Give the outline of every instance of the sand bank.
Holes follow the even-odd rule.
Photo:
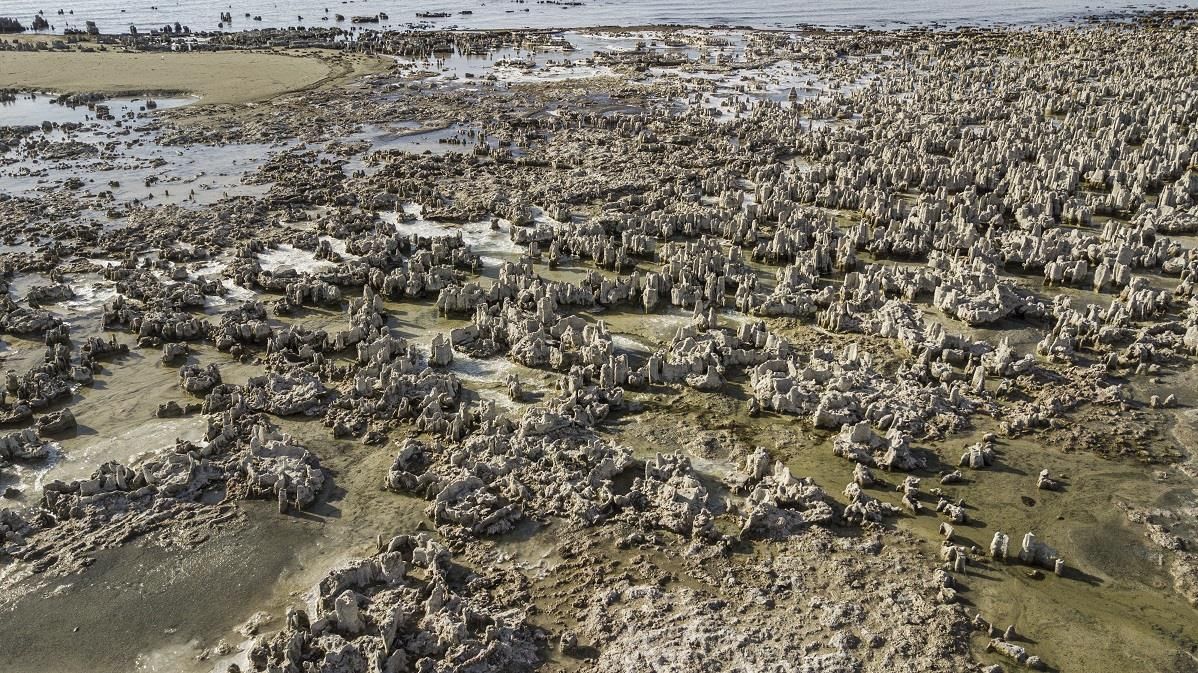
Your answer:
[[[243,103],[268,99],[281,94],[311,87],[344,77],[383,69],[387,62],[368,58],[318,57],[310,51],[299,54],[248,52],[167,53],[109,52],[6,52],[0,62],[0,88],[33,88],[56,91],[94,91],[115,94],[154,92],[186,93],[201,96],[204,103]]]

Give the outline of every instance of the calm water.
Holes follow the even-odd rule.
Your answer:
[[[1000,2],[995,0],[761,0],[733,3],[722,0],[585,0],[580,3],[525,0],[428,0],[416,3],[397,0],[246,0],[234,3],[223,0],[78,0],[54,4],[37,0],[0,0],[0,15],[16,18],[29,27],[35,13],[41,11],[59,34],[67,27],[82,27],[87,19],[95,21],[104,33],[125,32],[131,23],[144,30],[176,21],[195,30],[217,30],[221,12],[233,13],[233,21],[222,26],[227,30],[242,30],[255,27],[337,25],[336,13],[347,18],[341,25],[349,28],[353,16],[386,13],[389,18],[376,25],[395,28],[409,26],[452,28],[628,26],[671,23],[703,25],[726,24],[768,28],[801,25],[891,27],[918,24],[1030,24],[1067,21],[1076,17],[1198,5],[1198,1],[1161,3],[1140,1],[1054,0]],[[417,18],[417,12],[449,13],[446,18]]]
[[[5,125],[41,125],[45,120],[55,124],[93,122],[100,127],[112,127],[114,122],[95,119],[95,111],[84,105],[69,106],[52,103],[54,96],[50,94],[26,94],[19,94],[14,101],[0,102],[0,117]],[[118,120],[125,121],[147,114],[146,97],[123,97],[117,96],[98,101],[109,108],[109,113]],[[167,109],[189,104],[199,99],[192,98],[154,97],[156,109]]]

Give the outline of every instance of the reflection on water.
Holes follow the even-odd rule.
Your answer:
[[[187,97],[164,98],[122,97],[104,99],[89,105],[68,106],[55,103],[53,97],[43,94],[20,94],[11,102],[0,104],[0,122],[7,127],[36,127],[20,134],[20,140],[0,153],[0,191],[22,197],[67,186],[86,194],[108,193],[116,203],[172,204],[196,207],[211,204],[227,196],[264,195],[269,185],[243,185],[241,176],[261,165],[275,147],[266,144],[170,146],[158,145],[154,113],[195,103],[198,99]]]
[[[60,104],[55,102],[57,97],[49,94],[18,94],[14,100],[0,102],[0,123],[5,126],[22,126],[26,125],[41,126],[46,122],[54,125],[71,124],[85,124],[95,127],[116,127],[130,121],[142,119],[156,111],[179,107],[193,103],[199,99],[188,97],[122,97],[106,98],[90,104]],[[57,128],[46,134],[52,136],[63,133],[62,129]],[[107,114],[101,116],[97,106],[107,109]]]

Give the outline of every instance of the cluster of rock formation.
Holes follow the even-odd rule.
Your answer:
[[[539,664],[550,637],[570,657],[593,645],[600,670],[642,667],[643,645],[711,639],[712,665],[665,645],[667,670],[703,670],[776,663],[730,645],[795,626],[773,612],[776,602],[810,617],[800,668],[813,670],[952,669],[961,663],[969,629],[957,579],[978,565],[1011,562],[1070,579],[1062,554],[1028,531],[1016,547],[998,530],[985,550],[964,540],[964,530],[982,526],[961,494],[1011,461],[1004,440],[1065,427],[1086,409],[1170,412],[1183,402],[1168,392],[1137,400],[1137,383],[1181,370],[1198,354],[1198,256],[1187,237],[1198,232],[1198,107],[1193,96],[1195,48],[1184,12],[1168,27],[1116,24],[1034,31],[749,34],[738,49],[715,35],[669,34],[696,53],[646,47],[595,54],[589,63],[628,76],[611,94],[629,103],[617,113],[563,87],[530,87],[527,106],[491,80],[473,87],[389,74],[335,99],[318,89],[300,97],[288,114],[246,110],[244,125],[175,119],[163,141],[288,140],[243,179],[262,195],[223,198],[210,208],[111,203],[113,195],[91,197],[119,226],[84,221],[81,205],[56,196],[0,198],[0,217],[16,222],[4,243],[31,247],[5,254],[0,331],[45,351],[40,361],[7,373],[0,408],[0,468],[45,462],[77,428],[72,396],[136,345],[193,401],[160,403],[157,418],[204,414],[208,432],[128,464],[105,462],[87,479],[48,482],[29,508],[0,510],[3,558],[62,573],[86,566],[90,552],[152,534],[185,546],[239,515],[237,499],[272,499],[283,513],[317,504],[331,481],[318,456],[274,424],[312,417],[330,437],[388,446],[394,461],[373,483],[422,499],[435,533],[381,540],[374,556],[331,570],[310,609],[289,611],[283,631],[254,641],[247,664],[256,671],[516,670]],[[590,575],[572,627],[548,634],[532,625],[530,609],[491,590],[510,581],[457,565],[489,563],[483,545],[523,526],[558,525],[626,551],[673,555],[703,590]],[[736,397],[745,421],[796,424],[827,442],[821,456],[852,479],[833,494],[790,468],[787,447],[753,447],[725,454],[718,477],[694,456],[670,450],[635,451],[608,434],[668,392],[682,400]],[[421,59],[513,49],[568,49],[549,33],[374,32],[254,31],[216,37],[202,47],[231,49],[296,43]],[[364,154],[366,128],[414,113],[451,120],[469,110],[487,122],[453,137],[454,151],[419,153],[385,147]],[[886,525],[901,516],[936,518],[942,566],[917,566],[886,545],[907,543]],[[101,150],[43,145],[35,127],[0,133],[0,151],[41,161]],[[83,276],[112,292],[87,318],[110,334],[84,336],[63,307],[84,297]],[[977,616],[992,651],[1033,669],[1045,662]],[[1183,538],[1138,514],[1183,577],[1193,569]],[[823,88],[813,97],[776,82],[731,79],[781,66]],[[1025,487],[1040,497],[1069,498],[1068,479],[1035,465]],[[929,445],[974,428],[984,417],[996,430],[943,457]],[[769,549],[812,575],[761,558],[762,573],[736,558],[746,548]],[[499,363],[496,381],[466,381],[467,363]],[[328,104],[328,125],[300,124],[302,105]],[[786,635],[759,650],[779,659],[799,650]],[[842,571],[811,559],[826,553],[846,563]],[[709,80],[662,76],[662,70],[712,75]],[[131,36],[130,44],[150,48],[163,38]],[[1166,53],[1152,47],[1172,36],[1181,44]],[[651,623],[669,607],[684,618]],[[936,635],[923,647],[916,623]]]

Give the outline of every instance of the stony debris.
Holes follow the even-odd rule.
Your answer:
[[[313,667],[319,670],[369,671],[437,670],[452,671],[530,670],[542,662],[538,631],[528,623],[527,607],[498,605],[489,591],[489,578],[465,572],[453,565],[450,551],[426,534],[415,536],[401,535],[380,546],[378,554],[335,568],[320,582],[313,612],[297,609],[288,610],[285,629],[273,636],[257,638],[248,653],[252,671],[282,671]]]

